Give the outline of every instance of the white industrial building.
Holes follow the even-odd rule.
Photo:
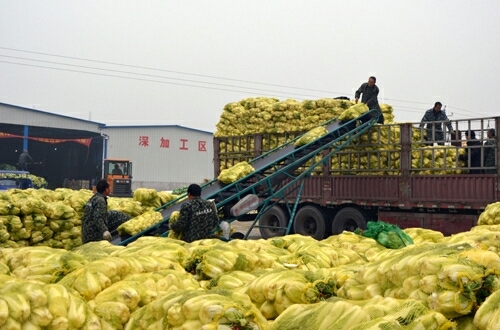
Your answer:
[[[140,187],[153,188],[157,190],[172,190],[193,183],[201,183],[206,179],[212,180],[214,171],[213,164],[213,137],[212,133],[175,125],[166,125],[164,126],[109,126],[103,127],[103,132],[106,136],[105,147],[105,158],[129,159],[133,164],[133,189]]]
[[[102,176],[103,159],[108,158],[128,159],[133,163],[132,188],[145,187],[160,190],[171,190],[193,183],[200,183],[207,179],[212,179],[214,174],[213,161],[213,133],[175,125],[153,126],[113,126],[109,127],[105,124],[4,103],[0,103],[0,164],[15,165],[19,155],[23,149],[28,149],[35,162],[30,170],[33,174],[46,178],[49,183],[49,188],[54,189],[63,186],[63,182],[76,180],[91,183]]]

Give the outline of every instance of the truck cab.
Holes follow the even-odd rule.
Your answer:
[[[0,170],[0,191],[4,191],[10,189],[24,189],[33,188],[32,180],[28,176],[29,172],[25,171],[7,170]]]
[[[111,191],[110,195],[116,197],[132,197],[132,161],[125,159],[113,159],[109,158],[104,160],[104,176],[110,185],[110,189]]]

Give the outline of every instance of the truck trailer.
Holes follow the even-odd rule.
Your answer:
[[[500,129],[500,117],[452,121],[456,131],[443,133],[447,140],[432,146],[425,140],[426,130],[413,123],[406,123],[382,125],[377,124],[379,112],[373,109],[348,121],[340,121],[334,118],[322,124],[326,133],[303,144],[297,143],[307,132],[262,133],[239,136],[214,136],[214,179],[201,185],[201,198],[215,201],[220,220],[233,221],[252,221],[250,228],[243,238],[247,238],[254,228],[258,228],[263,238],[267,238],[295,233],[320,239],[346,230],[365,229],[369,221],[384,221],[398,225],[402,228],[417,227],[438,230],[447,235],[468,230],[476,224],[479,215],[487,205],[499,199],[499,143],[484,145],[486,131],[490,128]],[[163,220],[133,236],[123,235],[116,244],[126,245],[145,235],[168,236],[170,216],[187,202],[185,194],[155,210],[162,213]],[[252,172],[227,183],[219,179],[219,173],[241,162],[248,162],[253,168]],[[481,159],[479,168],[472,158],[473,150],[478,150],[481,158],[493,149],[496,164],[488,165]],[[474,131],[479,138],[469,145],[461,139],[463,131]]]
[[[484,145],[487,130],[494,127],[498,133],[500,126],[500,117],[452,120],[455,131],[444,132],[447,140],[432,146],[425,140],[426,130],[420,127],[420,123],[402,123],[383,125],[375,125],[354,140],[346,147],[330,156],[305,178],[300,192],[296,189],[262,214],[256,224],[265,239],[287,233],[286,228],[290,228],[289,232],[311,236],[318,239],[347,230],[365,229],[367,222],[379,220],[397,225],[401,228],[420,227],[439,231],[446,235],[467,231],[477,224],[478,217],[488,204],[500,200],[499,139],[495,141],[494,149],[496,162],[494,167],[485,165],[484,156],[489,146]],[[291,132],[282,134],[268,134],[264,133],[242,136],[214,137],[214,177],[218,176],[221,170],[242,161],[247,161],[271,150],[277,141],[292,140],[304,132]],[[474,131],[479,142],[477,146],[469,147],[462,138],[463,132]],[[481,157],[480,167],[470,167],[473,147]],[[296,203],[294,213],[288,205]],[[449,157],[440,157],[444,152]]]

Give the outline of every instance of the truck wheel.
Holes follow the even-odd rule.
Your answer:
[[[288,223],[288,217],[282,208],[276,205],[265,212],[259,219],[259,226],[280,227],[287,227]],[[281,229],[267,228],[259,227],[260,235],[261,233],[262,238],[266,239],[279,236],[283,236],[287,233],[285,229]]]
[[[309,205],[303,207],[299,209],[295,217],[293,227],[295,233],[306,236],[310,236],[316,239],[316,240],[320,240],[324,238],[326,233],[325,229],[326,225],[324,214],[321,210],[314,206]]]
[[[344,231],[353,231],[358,228],[366,229],[366,220],[364,215],[359,209],[351,207],[347,207],[340,210],[335,216],[332,223],[332,234],[339,234]]]

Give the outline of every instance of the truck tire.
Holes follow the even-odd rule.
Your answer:
[[[289,218],[283,209],[277,205],[275,205],[265,212],[259,219],[259,226],[280,227],[287,227]],[[260,235],[265,239],[271,238],[279,236],[283,236],[287,233],[285,229],[279,229],[267,228],[259,227]]]
[[[344,231],[353,231],[358,228],[362,229],[366,229],[366,220],[364,215],[362,211],[356,208],[352,207],[347,207],[340,210],[335,216],[332,223],[332,234],[336,235],[341,233]]]
[[[325,217],[323,213],[320,209],[316,207],[311,205],[307,205],[299,209],[296,214],[293,226],[295,233],[306,236],[310,236],[316,239],[316,240],[320,240],[324,238],[326,233],[326,221]]]

